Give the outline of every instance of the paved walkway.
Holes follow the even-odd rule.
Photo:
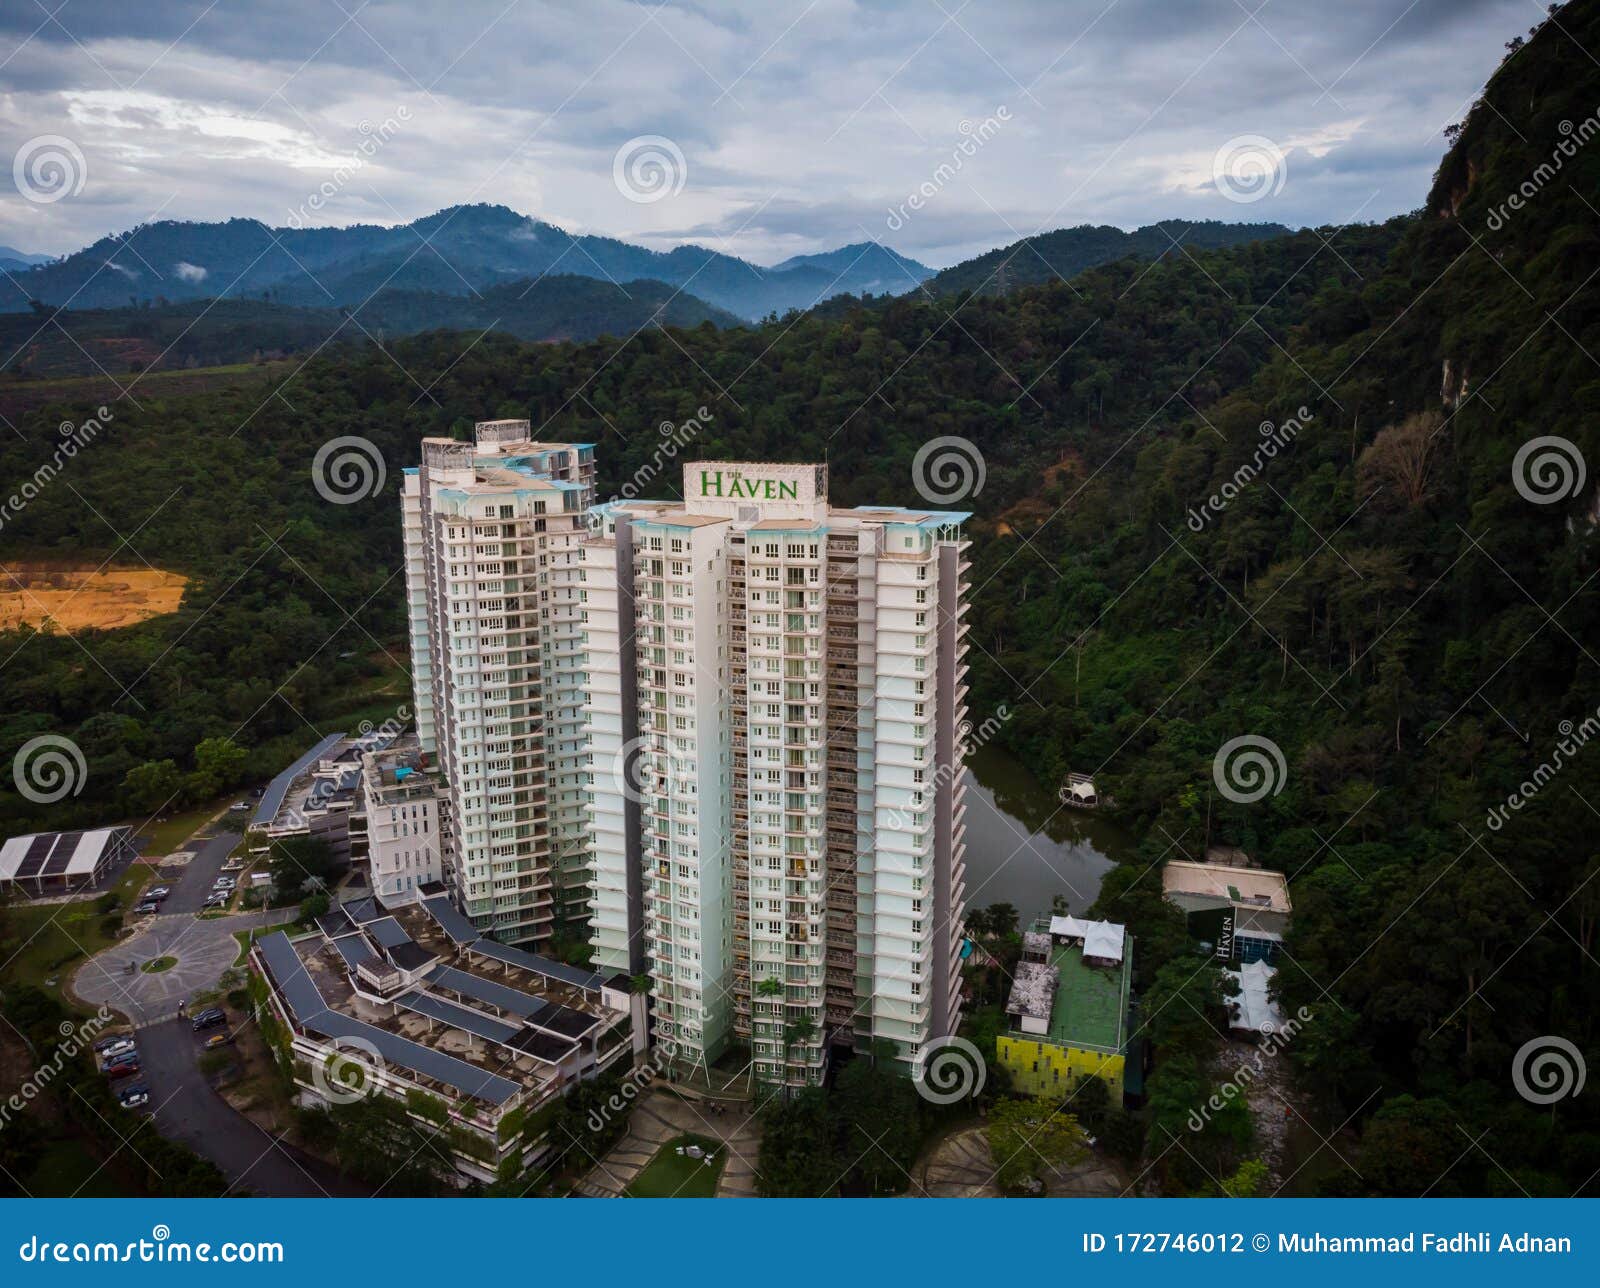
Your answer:
[[[911,1189],[911,1195],[933,1197],[1001,1197],[1001,1191],[995,1183],[996,1169],[988,1143],[986,1129],[981,1126],[952,1133],[934,1145],[920,1169],[920,1183]],[[1047,1192],[1050,1197],[1112,1197],[1126,1193],[1126,1182],[1114,1164],[1097,1152],[1076,1167],[1055,1170],[1047,1179]],[[915,1177],[919,1170],[915,1165],[911,1173]]]
[[[755,1168],[759,1156],[760,1125],[743,1105],[718,1115],[708,1114],[704,1105],[691,1104],[667,1091],[655,1089],[635,1105],[630,1117],[628,1134],[580,1181],[576,1192],[587,1197],[618,1197],[667,1142],[687,1133],[721,1141],[727,1157],[720,1177],[716,1197],[750,1197],[755,1195]]]
[[[222,974],[232,965],[240,950],[232,932],[284,922],[293,918],[294,909],[280,909],[205,920],[183,913],[156,915],[136,934],[101,952],[79,967],[71,986],[74,993],[90,1005],[106,1005],[125,1014],[136,1028],[174,1018],[179,1001],[215,987]],[[161,956],[176,957],[176,965],[164,972],[146,973],[137,967]],[[128,963],[135,963],[134,973],[127,974]]]

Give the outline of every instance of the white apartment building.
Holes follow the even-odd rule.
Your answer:
[[[592,933],[597,969],[649,970],[659,1041],[674,1044],[679,1060],[706,1068],[733,1042],[749,1046],[757,1081],[792,1089],[822,1082],[829,1048],[889,1043],[909,1070],[925,1043],[955,1031],[960,1019],[958,939],[964,914],[963,731],[966,719],[964,513],[890,508],[835,509],[828,505],[826,467],[703,462],[685,466],[683,502],[626,502],[596,508],[594,537],[582,546],[580,579],[589,628],[586,691],[593,742]]]
[[[369,879],[374,896],[387,909],[416,901],[419,888],[445,880],[444,858],[449,820],[447,796],[440,777],[423,769],[420,755],[415,750],[384,750],[361,755],[361,791],[368,848]]]
[[[509,943],[546,944],[562,924],[588,915],[591,860],[585,781],[589,772],[578,554],[594,489],[593,448],[586,444],[533,442],[527,420],[480,421],[472,442],[424,438],[422,465],[406,471],[403,501],[407,582],[417,726],[422,751],[436,756],[447,794],[445,876],[457,904],[478,929]]]

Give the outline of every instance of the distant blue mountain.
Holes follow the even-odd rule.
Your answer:
[[[78,308],[109,308],[154,301],[180,302],[215,297],[270,299],[273,303],[320,307],[357,307],[379,290],[470,296],[501,284],[556,273],[603,279],[618,284],[642,279],[663,282],[748,320],[807,307],[840,293],[904,293],[932,275],[933,269],[873,243],[864,243],[766,268],[697,245],[656,252],[608,237],[574,235],[501,206],[479,204],[447,209],[405,225],[271,230],[257,220],[235,219],[223,223],[157,222],[105,239],[60,260],[9,270],[12,281],[0,279],[0,311],[25,310],[31,299]]]

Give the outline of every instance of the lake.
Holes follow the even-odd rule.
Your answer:
[[[1018,759],[992,743],[975,751],[967,760],[966,823],[966,900],[969,910],[1005,901],[1017,907],[1024,928],[1036,917],[1050,914],[1054,895],[1065,895],[1071,914],[1082,915],[1097,897],[1103,876],[1117,861],[1133,857],[1135,842],[1126,831],[1106,816],[1060,807],[1055,784],[1044,784]]]

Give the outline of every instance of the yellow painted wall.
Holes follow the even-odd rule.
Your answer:
[[[1123,1093],[1124,1059],[1122,1055],[1057,1045],[1004,1033],[997,1038],[997,1055],[999,1063],[1009,1071],[1015,1090],[1028,1094],[1049,1097],[1064,1097],[1069,1093],[1074,1082],[1085,1077],[1097,1077],[1106,1083],[1113,1106],[1120,1106]]]

